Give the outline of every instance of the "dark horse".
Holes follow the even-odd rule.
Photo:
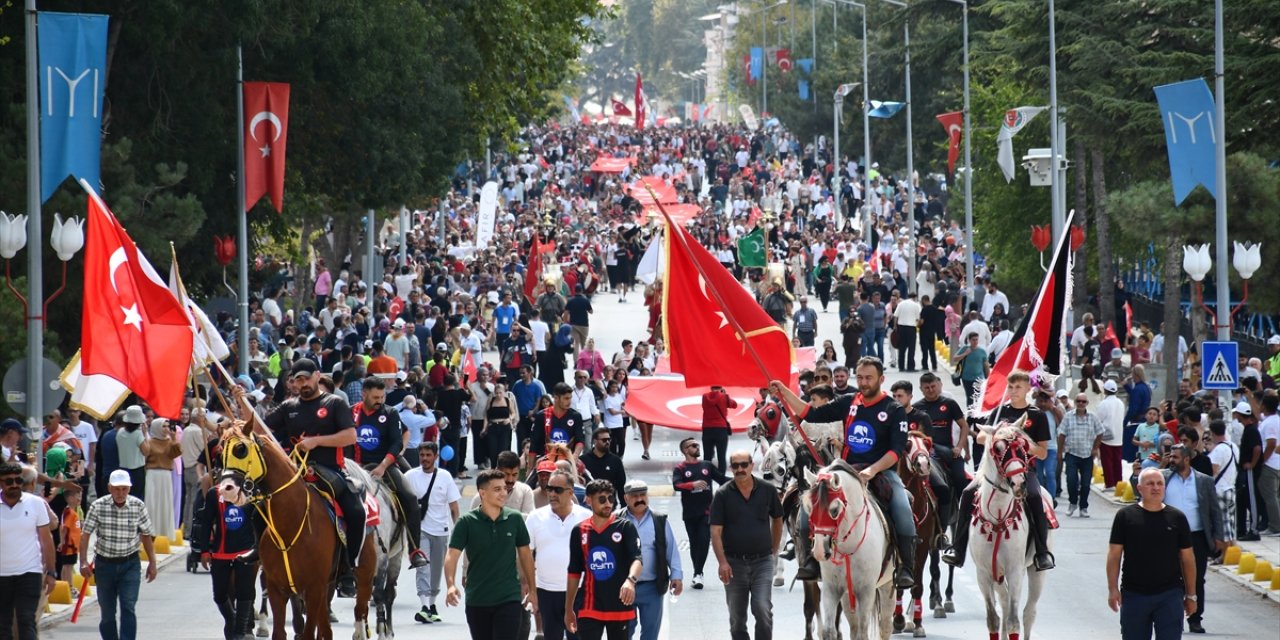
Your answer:
[[[305,613],[301,630],[295,617],[295,632],[301,640],[333,640],[329,611],[342,549],[335,525],[327,512],[323,495],[304,481],[304,471],[268,436],[257,436],[246,423],[239,429],[229,429],[223,437],[223,467],[243,475],[242,487],[258,510],[265,528],[258,546],[264,582],[273,617],[272,640],[286,640],[286,606],[292,598],[301,602]],[[357,584],[354,640],[364,640],[368,634],[368,615],[376,565],[374,542],[371,536],[366,536],[355,573]]]
[[[894,634],[909,630],[917,638],[927,637],[922,622],[923,569],[930,553],[937,545],[937,538],[945,532],[945,526],[940,515],[938,500],[931,485],[930,473],[932,468],[932,440],[920,432],[912,431],[909,435],[905,453],[898,463],[898,472],[911,498],[912,514],[917,530],[915,562],[911,570],[915,584],[910,590],[911,598],[904,611],[903,590],[897,590],[897,601],[893,622]],[[908,612],[911,618],[909,624],[906,618]]]

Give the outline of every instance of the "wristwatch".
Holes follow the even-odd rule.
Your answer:
[[[58,580],[59,576],[57,572],[55,571],[47,571],[46,574],[47,576],[52,578],[56,580]]]
[[[1193,602],[1197,602],[1199,600],[1198,599],[1197,595],[1191,594],[1186,594],[1188,595],[1184,595],[1184,600],[1188,600]]]
[[[636,585],[638,581],[636,577],[633,576],[629,576],[625,579],[633,585]]]

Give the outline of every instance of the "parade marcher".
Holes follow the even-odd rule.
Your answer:
[[[930,418],[932,427],[928,434],[933,440],[933,454],[948,471],[948,477],[954,494],[967,485],[968,481],[965,470],[965,462],[968,458],[970,430],[964,410],[958,402],[942,393],[942,380],[933,372],[925,372],[919,379],[923,398],[913,404],[914,408],[925,412]]]
[[[1031,388],[1030,376],[1025,372],[1015,370],[1008,375],[1006,392],[1007,402],[991,415],[1002,424],[1019,425],[1028,441],[1033,465],[1048,455],[1047,443],[1050,437],[1048,422],[1043,413],[1029,404],[1028,398]],[[1049,524],[1041,494],[1038,480],[1031,468],[1024,476],[1025,489],[1024,510],[1031,526],[1031,536],[1035,544],[1034,564],[1036,571],[1045,571],[1054,568],[1054,559],[1048,548],[1047,540]],[[952,547],[943,552],[942,559],[953,566],[963,566],[968,547],[969,526],[958,526]],[[976,479],[961,493],[958,523],[968,523],[972,517],[973,500],[980,482]]]
[[[461,495],[456,483],[448,471],[438,467],[439,444],[428,441],[420,444],[418,448],[419,465],[405,473],[405,481],[412,488],[422,515],[419,540],[424,543],[430,560],[428,565],[418,567],[416,573],[416,586],[422,607],[414,619],[425,624],[442,621],[435,601],[441,590],[441,580],[449,537],[459,517],[459,503]]]
[[[608,428],[603,426],[596,429],[593,435],[592,448],[581,455],[580,460],[592,478],[599,480],[609,480],[619,491],[617,497],[620,504],[623,500],[621,489],[627,482],[627,477],[622,459],[611,452],[612,434]]]
[[[526,523],[530,537],[530,547],[534,553],[537,589],[536,593],[542,626],[542,637],[546,640],[576,640],[576,634],[567,634],[565,629],[566,577],[574,538],[581,522],[591,518],[592,511],[578,504],[574,497],[572,476],[567,472],[555,471],[548,474],[545,489],[549,501],[547,505],[536,509],[528,516]],[[580,597],[574,607],[580,607]]]
[[[624,489],[625,508],[621,515],[634,524],[640,542],[642,567],[635,585],[635,604],[637,615],[630,625],[630,635],[634,636],[638,622],[641,640],[657,640],[663,617],[664,599],[669,589],[672,596],[679,596],[683,590],[683,574],[679,549],[674,531],[666,515],[649,509],[648,485],[642,480],[635,479],[627,482]]]
[[[220,490],[221,480],[234,477],[234,472],[228,471],[223,473],[214,487],[208,490],[201,508],[194,515],[192,535],[203,551],[200,558],[201,565],[210,572],[213,588],[213,599],[224,620],[223,634],[225,640],[246,640],[253,637],[255,582],[258,565],[247,553],[255,548],[257,537],[250,510],[243,505],[226,501]]]
[[[566,383],[558,383],[552,390],[553,405],[534,415],[531,437],[530,455],[534,458],[547,454],[547,444],[559,444],[567,446],[576,455],[580,455],[585,445],[585,417],[572,408],[574,389]]]
[[[1184,445],[1173,445],[1168,456],[1169,467],[1161,470],[1164,477],[1164,503],[1182,512],[1187,522],[1195,564],[1195,579],[1196,609],[1188,615],[1188,629],[1194,633],[1205,633],[1202,622],[1205,605],[1205,575],[1209,558],[1225,548],[1222,529],[1222,514],[1214,487],[1213,478],[1191,468],[1189,453]]]
[[[101,616],[99,631],[103,640],[134,640],[137,636],[137,620],[135,609],[141,580],[139,547],[146,551],[148,561],[145,574],[148,584],[156,579],[157,562],[151,534],[151,524],[144,502],[130,494],[131,478],[127,471],[119,469],[110,473],[108,484],[109,495],[100,497],[92,503],[83,523],[80,553],[80,574],[87,580],[94,576],[98,592],[98,600]],[[89,549],[93,549],[93,563],[89,564]],[[117,627],[117,609],[120,615]]]
[[[501,470],[486,470],[478,474],[476,485],[482,506],[460,516],[450,537],[449,548],[445,561],[446,605],[457,606],[461,599],[455,582],[459,560],[464,552],[469,560],[464,581],[466,593],[466,617],[472,640],[507,640],[513,637],[512,631],[520,626],[523,615],[522,600],[527,600],[535,617],[538,611],[536,597],[536,573],[531,550],[529,532],[519,511],[503,506],[507,496],[507,488]]]
[[[684,458],[672,471],[672,482],[681,499],[681,510],[688,540],[693,568],[692,589],[703,589],[703,572],[711,545],[710,509],[714,493],[711,482],[723,485],[729,481],[714,465],[699,456],[699,444],[695,438],[685,438],[679,445]]]
[[[630,622],[636,617],[635,603],[637,582],[642,569],[640,541],[635,527],[631,521],[614,512],[616,490],[608,480],[592,480],[586,486],[586,500],[592,512],[592,517],[581,522],[568,540],[569,555],[567,589],[565,593],[565,629],[583,640],[624,640],[628,635]],[[580,588],[583,595],[583,605],[575,611],[575,600]]]
[[[718,575],[725,588],[725,595],[730,617],[730,636],[732,640],[773,640],[772,585],[782,532],[782,507],[776,487],[753,476],[751,454],[746,451],[736,451],[729,457],[734,481],[720,486],[713,496],[710,509],[711,541],[719,566]],[[748,607],[754,619],[754,635],[747,632]]]
[[[728,409],[739,407],[737,402],[728,394],[723,386],[715,385],[702,395],[702,436],[705,461],[716,460],[718,470],[723,476],[726,466],[726,458],[731,426],[728,416]]]
[[[266,416],[265,423],[277,441],[288,451],[296,448],[306,456],[306,463],[316,475],[317,480],[342,508],[347,549],[338,578],[338,592],[341,597],[355,597],[354,570],[363,546],[365,527],[365,513],[361,498],[349,489],[344,466],[344,448],[356,444],[358,440],[352,409],[343,395],[322,392],[319,385],[321,376],[314,361],[304,357],[293,364],[289,375],[298,392],[297,397],[287,399]],[[235,390],[237,397],[243,399],[243,391]]]
[[[942,542],[947,543],[945,530],[953,515],[954,493],[951,482],[947,480],[936,452],[931,455],[931,462],[929,472],[929,483],[937,503],[937,522],[942,534]],[[926,435],[933,430],[932,424],[933,420],[931,415],[915,406],[912,401],[914,388],[910,381],[901,380],[892,384],[890,389],[894,399],[905,411],[910,431],[914,431]]]
[[[1058,452],[1064,463],[1069,503],[1067,515],[1072,517],[1079,508],[1079,518],[1089,518],[1088,503],[1093,473],[1094,460],[1098,455],[1105,429],[1100,420],[1088,410],[1088,394],[1078,393],[1075,402],[1075,411],[1064,415],[1057,432]]]
[[[1141,471],[1138,484],[1139,502],[1121,508],[1112,523],[1106,566],[1109,607],[1120,614],[1122,640],[1150,640],[1154,629],[1156,640],[1176,640],[1182,636],[1182,615],[1194,615],[1199,598],[1194,588],[1196,573],[1193,544],[1186,514],[1164,502],[1165,486],[1163,474],[1157,469],[1151,468]]]
[[[421,568],[427,564],[427,557],[419,547],[419,535],[422,517],[414,491],[406,481],[400,466],[405,430],[400,421],[400,413],[385,404],[386,382],[380,378],[370,375],[362,382],[362,401],[353,408],[356,425],[356,443],[347,449],[347,455],[366,468],[374,479],[382,481],[396,496],[396,502],[404,521],[410,567]]]
[[[914,565],[916,529],[907,492],[896,470],[896,466],[905,449],[909,427],[905,410],[888,394],[880,388],[884,381],[883,364],[877,357],[863,357],[854,370],[859,393],[852,395],[840,395],[829,403],[819,407],[805,403],[779,381],[770,382],[771,392],[786,402],[798,419],[816,423],[842,421],[845,427],[843,449],[843,458],[855,467],[867,482],[881,475],[892,491],[888,514],[893,522],[899,561],[895,575],[895,588],[909,588],[915,583],[911,574]],[[806,578],[817,573],[816,561],[808,552],[799,561]],[[801,517],[801,530],[807,534],[808,518]]]
[[[8,637],[16,622],[17,640],[35,640],[38,636],[36,615],[41,595],[51,593],[57,578],[54,543],[49,527],[49,511],[43,500],[36,495],[24,492],[21,466],[14,462],[0,461],[0,636]]]

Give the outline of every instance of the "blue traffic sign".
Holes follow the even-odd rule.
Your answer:
[[[1205,341],[1203,345],[1203,355],[1201,371],[1201,388],[1209,390],[1222,390],[1233,391],[1239,388],[1240,384],[1238,349],[1238,343],[1231,341],[1215,342]]]

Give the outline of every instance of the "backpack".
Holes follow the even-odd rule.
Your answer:
[[[566,323],[559,326],[553,338],[554,345],[559,348],[569,348],[572,344],[572,329],[570,325]]]

